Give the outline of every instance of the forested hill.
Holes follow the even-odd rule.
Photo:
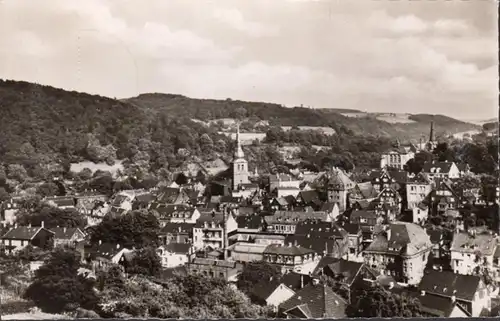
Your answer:
[[[40,164],[66,163],[87,160],[112,163],[118,159],[131,159],[135,162],[145,161],[154,170],[169,164],[174,166],[183,160],[178,154],[180,148],[191,155],[202,155],[204,151],[200,150],[200,142],[209,143],[219,141],[230,143],[226,136],[217,134],[216,130],[203,126],[185,118],[175,117],[163,111],[154,113],[129,103],[104,97],[71,91],[25,82],[0,80],[0,173],[4,164],[21,164],[28,170],[28,174],[33,171],[40,171]]]
[[[341,113],[355,110],[333,109],[315,109],[300,107],[288,108],[278,104],[259,102],[248,102],[229,99],[223,100],[201,99],[194,99],[179,95],[153,93],[151,94],[144,94],[123,101],[129,102],[146,110],[155,112],[166,111],[173,115],[185,116],[196,119],[205,120],[224,118],[254,118],[269,121],[271,125],[294,126],[326,126],[334,128],[337,132],[353,134],[364,136],[382,136],[394,138],[409,139],[416,141],[424,135],[428,137],[430,122],[434,121],[436,135],[447,135],[481,128],[479,126],[461,121],[442,115],[433,115],[419,114],[410,116],[411,123],[392,123],[372,117],[352,118],[342,115]]]

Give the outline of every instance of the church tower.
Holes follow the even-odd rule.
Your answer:
[[[426,145],[426,147],[427,151],[432,152],[436,147],[437,143],[434,139],[434,132],[433,121],[431,121],[430,127],[430,131],[429,140]]]
[[[241,146],[239,128],[239,123],[237,126],[237,133],[236,137],[237,143],[236,149],[234,154],[233,167],[233,191],[238,190],[241,184],[248,184],[249,180],[248,163],[244,158],[244,154]]]

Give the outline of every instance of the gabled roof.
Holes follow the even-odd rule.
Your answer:
[[[355,223],[356,221],[357,220],[361,218],[370,219],[377,219],[378,217],[377,213],[375,211],[371,210],[355,210],[351,212],[350,217],[350,222]]]
[[[360,183],[356,184],[356,185],[351,193],[352,196],[356,198],[365,199],[371,199],[377,197],[378,194],[376,190],[371,182],[363,182],[365,183]]]
[[[344,277],[343,283],[349,285],[353,283],[356,277],[360,272],[364,264],[363,263],[355,262],[326,256],[322,258],[313,272],[313,275],[318,274],[321,270],[325,269],[329,269],[334,275],[343,275]]]
[[[252,296],[257,298],[263,301],[267,300],[272,293],[276,290],[281,283],[275,280],[270,280],[272,281],[264,282],[260,282],[253,286],[251,293]]]
[[[120,244],[105,243],[101,243],[103,244],[96,245],[89,251],[94,255],[92,256],[103,258],[110,260],[124,249],[124,248],[119,245]]]
[[[300,274],[292,271],[292,272],[285,273],[281,279],[281,282],[294,291],[300,290],[302,288],[306,285],[310,283],[311,279],[311,277],[307,275]]]
[[[349,189],[349,186],[353,186],[354,182],[347,176],[343,170],[336,168],[333,169],[333,170],[327,173],[326,179],[326,184],[328,188],[332,188],[338,190],[344,190]]]
[[[159,215],[161,220],[174,218],[178,218],[191,219],[197,208],[188,205],[182,204],[171,204],[153,203],[149,209],[156,211]]]
[[[161,189],[158,194],[157,200],[158,202],[170,204],[175,202],[177,198],[180,193],[180,189],[178,188],[167,187],[162,189]]]
[[[433,173],[431,174],[438,173],[449,173],[450,170],[454,163],[455,162],[441,161],[428,161],[424,163],[424,165],[422,171],[426,173]]]
[[[224,222],[224,213],[220,212],[204,212],[202,213],[201,213],[200,217],[197,221],[195,227],[204,227],[205,222],[206,223],[211,224],[212,222],[216,224],[217,225],[222,225]],[[226,220],[229,219],[229,218],[231,214],[226,214]]]
[[[454,234],[453,239],[451,246],[451,251],[473,254],[478,252],[485,256],[489,256],[494,254],[497,246],[497,242],[496,237],[491,234],[487,232],[479,233],[472,235],[466,232],[460,232]]]
[[[299,308],[306,318],[341,318],[345,317],[345,309],[347,304],[343,298],[337,294],[329,287],[325,285],[319,284],[316,285],[310,284],[297,292],[293,297],[280,305],[280,308],[284,313],[291,312],[292,309]],[[291,316],[296,316],[292,314]]]
[[[338,204],[334,202],[326,202],[321,206],[320,211],[331,212],[332,212],[336,205],[338,208]]]
[[[303,202],[307,204],[312,203],[317,205],[321,204],[318,193],[316,190],[310,190],[306,191],[300,191],[298,194],[297,198],[301,198]]]
[[[54,228],[50,228],[50,232],[51,231],[55,233],[54,238],[57,239],[71,239],[75,233],[81,233],[82,235],[86,235],[78,228],[70,228],[60,227],[56,227]]]
[[[16,227],[11,229],[6,233],[2,236],[2,239],[26,240],[30,240],[34,238],[42,229],[54,234],[56,234],[55,233],[47,229],[41,227],[37,227],[19,226],[21,227]]]
[[[456,274],[450,271],[440,271],[432,270],[426,273],[425,273],[419,286],[419,290],[451,298],[454,294],[458,300],[473,302],[475,294],[479,287],[480,283],[480,277],[478,276]]]

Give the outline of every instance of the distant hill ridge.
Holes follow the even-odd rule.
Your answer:
[[[378,119],[376,114],[392,114],[390,113],[368,113],[371,117],[355,118],[342,115],[344,113],[364,113],[358,110],[333,108],[329,109],[314,109],[302,107],[285,107],[276,103],[252,102],[229,99],[223,100],[190,98],[181,95],[154,93],[149,93],[121,100],[153,112],[167,111],[171,114],[180,117],[186,117],[203,120],[231,118],[253,117],[260,120],[268,120],[271,126],[324,126],[333,128],[338,133],[342,133],[369,136],[381,136],[404,139],[418,140],[429,135],[430,124],[433,120],[436,135],[448,135],[471,130],[481,130],[480,126],[462,121],[443,115],[417,114],[408,114],[409,122],[403,123],[399,122],[395,123]]]

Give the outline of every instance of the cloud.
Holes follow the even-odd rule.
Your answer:
[[[275,35],[277,34],[277,30],[270,26],[266,26],[257,22],[247,21],[239,10],[232,8],[233,9],[223,8],[217,8],[214,12],[214,17],[220,21],[237,30],[244,32],[253,37],[259,37]]]
[[[436,3],[434,8],[423,2],[373,2],[369,3],[297,0],[270,2],[257,0],[245,2],[219,0],[215,2],[192,2],[185,0],[152,0],[145,5],[137,0],[125,0],[119,4],[110,0],[90,0],[83,2],[68,0],[53,0],[41,3],[24,0],[4,0],[0,14],[0,74],[8,78],[39,82],[68,89],[97,93],[113,97],[128,97],[144,92],[167,92],[207,98],[228,98],[275,102],[291,106],[303,104],[321,108],[329,107],[408,112],[440,112],[455,115],[484,113],[485,117],[491,117],[488,105],[496,105],[496,54],[495,21],[489,27],[484,17],[485,3]]]

